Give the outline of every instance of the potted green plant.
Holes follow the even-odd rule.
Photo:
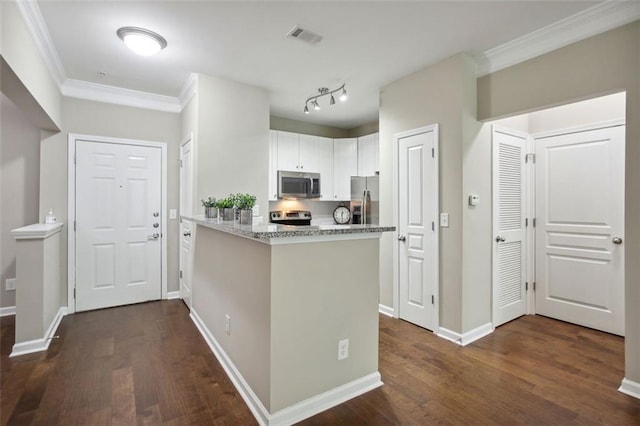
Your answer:
[[[233,221],[235,216],[234,211],[235,199],[234,195],[231,194],[226,197],[217,201],[218,208],[222,210],[222,215],[223,221]]]
[[[238,214],[238,220],[241,225],[252,225],[252,220],[253,215],[252,208],[254,207],[256,200],[256,196],[246,193],[238,193],[234,195],[235,202],[235,206],[237,210]]]
[[[201,202],[205,209],[205,217],[208,218],[217,218],[218,214],[218,211],[216,198],[210,196],[206,199],[201,199]]]

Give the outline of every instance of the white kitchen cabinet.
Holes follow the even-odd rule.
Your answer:
[[[358,176],[372,176],[379,172],[379,142],[378,133],[363,136],[358,138],[358,155]]]
[[[268,192],[268,197],[269,201],[277,201],[277,181],[278,159],[278,141],[277,132],[273,130],[270,130],[269,151],[269,170],[268,183],[269,187]]]
[[[333,182],[334,178],[333,174],[334,162],[334,144],[333,139],[324,137],[317,137],[318,166],[318,170],[321,175],[321,195],[320,200],[329,201],[334,200],[334,187]]]
[[[344,138],[340,139],[334,139],[334,178],[333,182],[334,192],[334,200],[345,201],[350,200],[350,195],[351,176],[357,176],[358,170],[358,158],[357,151],[358,147],[357,138]]]
[[[317,136],[306,135],[287,132],[277,131],[277,169],[280,170],[306,172],[318,172],[317,147]]]

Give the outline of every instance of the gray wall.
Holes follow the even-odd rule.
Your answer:
[[[15,306],[15,291],[5,291],[5,284],[6,278],[16,278],[16,240],[8,233],[13,229],[39,222],[38,214],[40,143],[40,130],[29,121],[27,116],[23,113],[5,96],[1,94],[0,99],[1,134],[0,139],[0,232],[1,236],[0,261],[0,307]]]
[[[632,23],[486,76],[478,79],[478,115],[480,119],[487,120],[529,112],[619,91],[626,90],[625,231],[625,327],[625,378],[640,383],[640,279],[640,220],[640,167],[636,167],[640,159],[640,69],[640,20]]]
[[[194,198],[198,201],[209,196],[222,197],[230,193],[241,192],[255,194],[261,210],[268,207],[269,119],[269,97],[264,89],[200,74],[198,78],[197,101],[197,112],[198,122],[195,175],[197,183]],[[203,212],[200,204],[197,211]]]
[[[398,133],[432,124],[439,123],[440,171],[440,210],[450,214],[450,227],[440,229],[440,326],[459,333],[467,331],[490,321],[491,266],[490,229],[491,222],[490,203],[482,203],[475,209],[467,208],[464,194],[468,191],[478,192],[485,200],[490,200],[490,147],[476,141],[481,127],[475,120],[476,91],[475,64],[468,55],[460,54],[394,82],[383,88],[380,95],[381,223],[394,223],[392,197],[393,149],[393,136]],[[388,307],[393,305],[393,248],[393,234],[384,234],[381,243],[381,275],[380,302]]]
[[[310,135],[321,136],[331,138],[344,138],[349,137],[349,131],[344,129],[312,123],[305,122],[274,116],[270,116],[270,129]]]
[[[167,183],[168,209],[178,208],[179,202],[179,170],[178,165],[181,123],[179,114],[155,111],[70,98],[63,98],[63,132],[43,139],[41,153],[41,167],[40,216],[44,215],[49,207],[53,207],[58,219],[67,222],[67,178],[68,168],[67,164],[68,134],[73,133],[101,136],[163,142],[167,143]],[[168,245],[168,291],[175,291],[179,290],[178,271],[179,228],[177,220],[167,219]],[[65,265],[61,282],[67,284],[67,227],[64,227],[61,236],[64,246],[61,262]],[[66,300],[66,285],[62,285],[64,294],[62,300]]]

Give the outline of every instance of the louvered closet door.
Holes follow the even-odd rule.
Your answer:
[[[498,326],[526,314],[525,269],[526,265],[525,248],[525,191],[524,164],[527,136],[493,126],[493,195],[494,199],[493,220],[493,325]]]

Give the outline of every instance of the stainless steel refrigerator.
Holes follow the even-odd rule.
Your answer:
[[[350,205],[351,213],[351,224],[370,224],[379,225],[379,176],[371,176],[365,177],[351,176],[351,201]]]

